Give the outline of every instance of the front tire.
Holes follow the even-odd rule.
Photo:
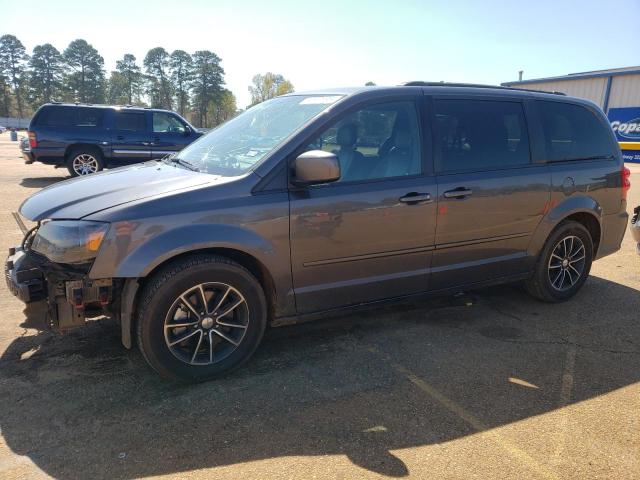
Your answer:
[[[534,276],[525,282],[525,288],[533,297],[546,302],[559,302],[567,300],[575,295],[580,289],[588,277],[593,259],[593,241],[589,232],[582,224],[574,221],[567,221],[561,223],[551,234],[547,240],[537,262]]]
[[[267,322],[267,310],[265,296],[260,284],[254,276],[242,266],[224,257],[209,255],[197,255],[171,264],[153,276],[144,288],[140,297],[137,319],[137,339],[140,350],[151,367],[163,377],[195,382],[217,378],[237,368],[249,359],[261,341]]]
[[[99,172],[104,169],[104,162],[101,154],[96,150],[89,148],[76,148],[69,153],[66,161],[67,169],[72,177],[84,176]]]

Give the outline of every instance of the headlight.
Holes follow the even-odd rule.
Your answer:
[[[31,245],[32,250],[43,255],[55,263],[79,264],[88,262],[95,258],[105,235],[109,227],[107,223],[88,221],[73,221],[54,220],[43,222],[39,228]]]

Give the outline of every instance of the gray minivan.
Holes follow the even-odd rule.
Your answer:
[[[19,212],[37,224],[20,246],[10,250],[5,272],[10,289],[27,304],[46,301],[49,327],[62,331],[83,325],[86,319],[107,313],[120,322],[123,344],[129,349],[135,340],[147,361],[160,375],[194,381],[216,377],[244,363],[256,349],[267,326],[287,323],[329,311],[418,295],[451,292],[504,282],[523,281],[529,293],[544,301],[559,302],[574,296],[588,277],[592,261],[619,250],[627,224],[626,197],[629,181],[616,140],[602,111],[590,102],[561,95],[496,87],[412,82],[404,86],[324,91],[283,96],[261,103],[214,130],[171,157],[67,181],[45,188],[25,201]]]

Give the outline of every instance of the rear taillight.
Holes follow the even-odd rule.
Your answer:
[[[631,172],[627,167],[623,166],[622,169],[622,187],[621,192],[623,201],[624,200],[626,200],[628,191],[630,189],[631,185],[630,178]]]
[[[29,140],[30,148],[37,148],[37,137],[35,132],[28,132],[28,136]]]

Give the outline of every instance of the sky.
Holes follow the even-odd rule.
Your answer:
[[[640,0],[533,0],[365,1],[343,0],[288,1],[270,0],[201,1],[197,0],[111,0],[103,2],[68,0],[16,2],[11,0],[0,0],[0,34],[15,34],[30,52],[38,44],[51,43],[61,52],[74,39],[83,38],[93,45],[105,59],[105,67],[109,72],[126,52],[134,54],[140,65],[149,48],[161,46],[170,52],[178,48],[192,53],[197,50],[211,50],[221,57],[227,87],[234,93],[241,108],[250,102],[248,87],[254,74],[270,71],[281,74],[292,82],[296,90],[363,85],[369,80],[381,85],[393,85],[412,80],[446,81],[496,84],[517,79],[519,70],[524,70],[524,79],[559,75],[599,69],[640,65],[636,34],[640,24]]]

